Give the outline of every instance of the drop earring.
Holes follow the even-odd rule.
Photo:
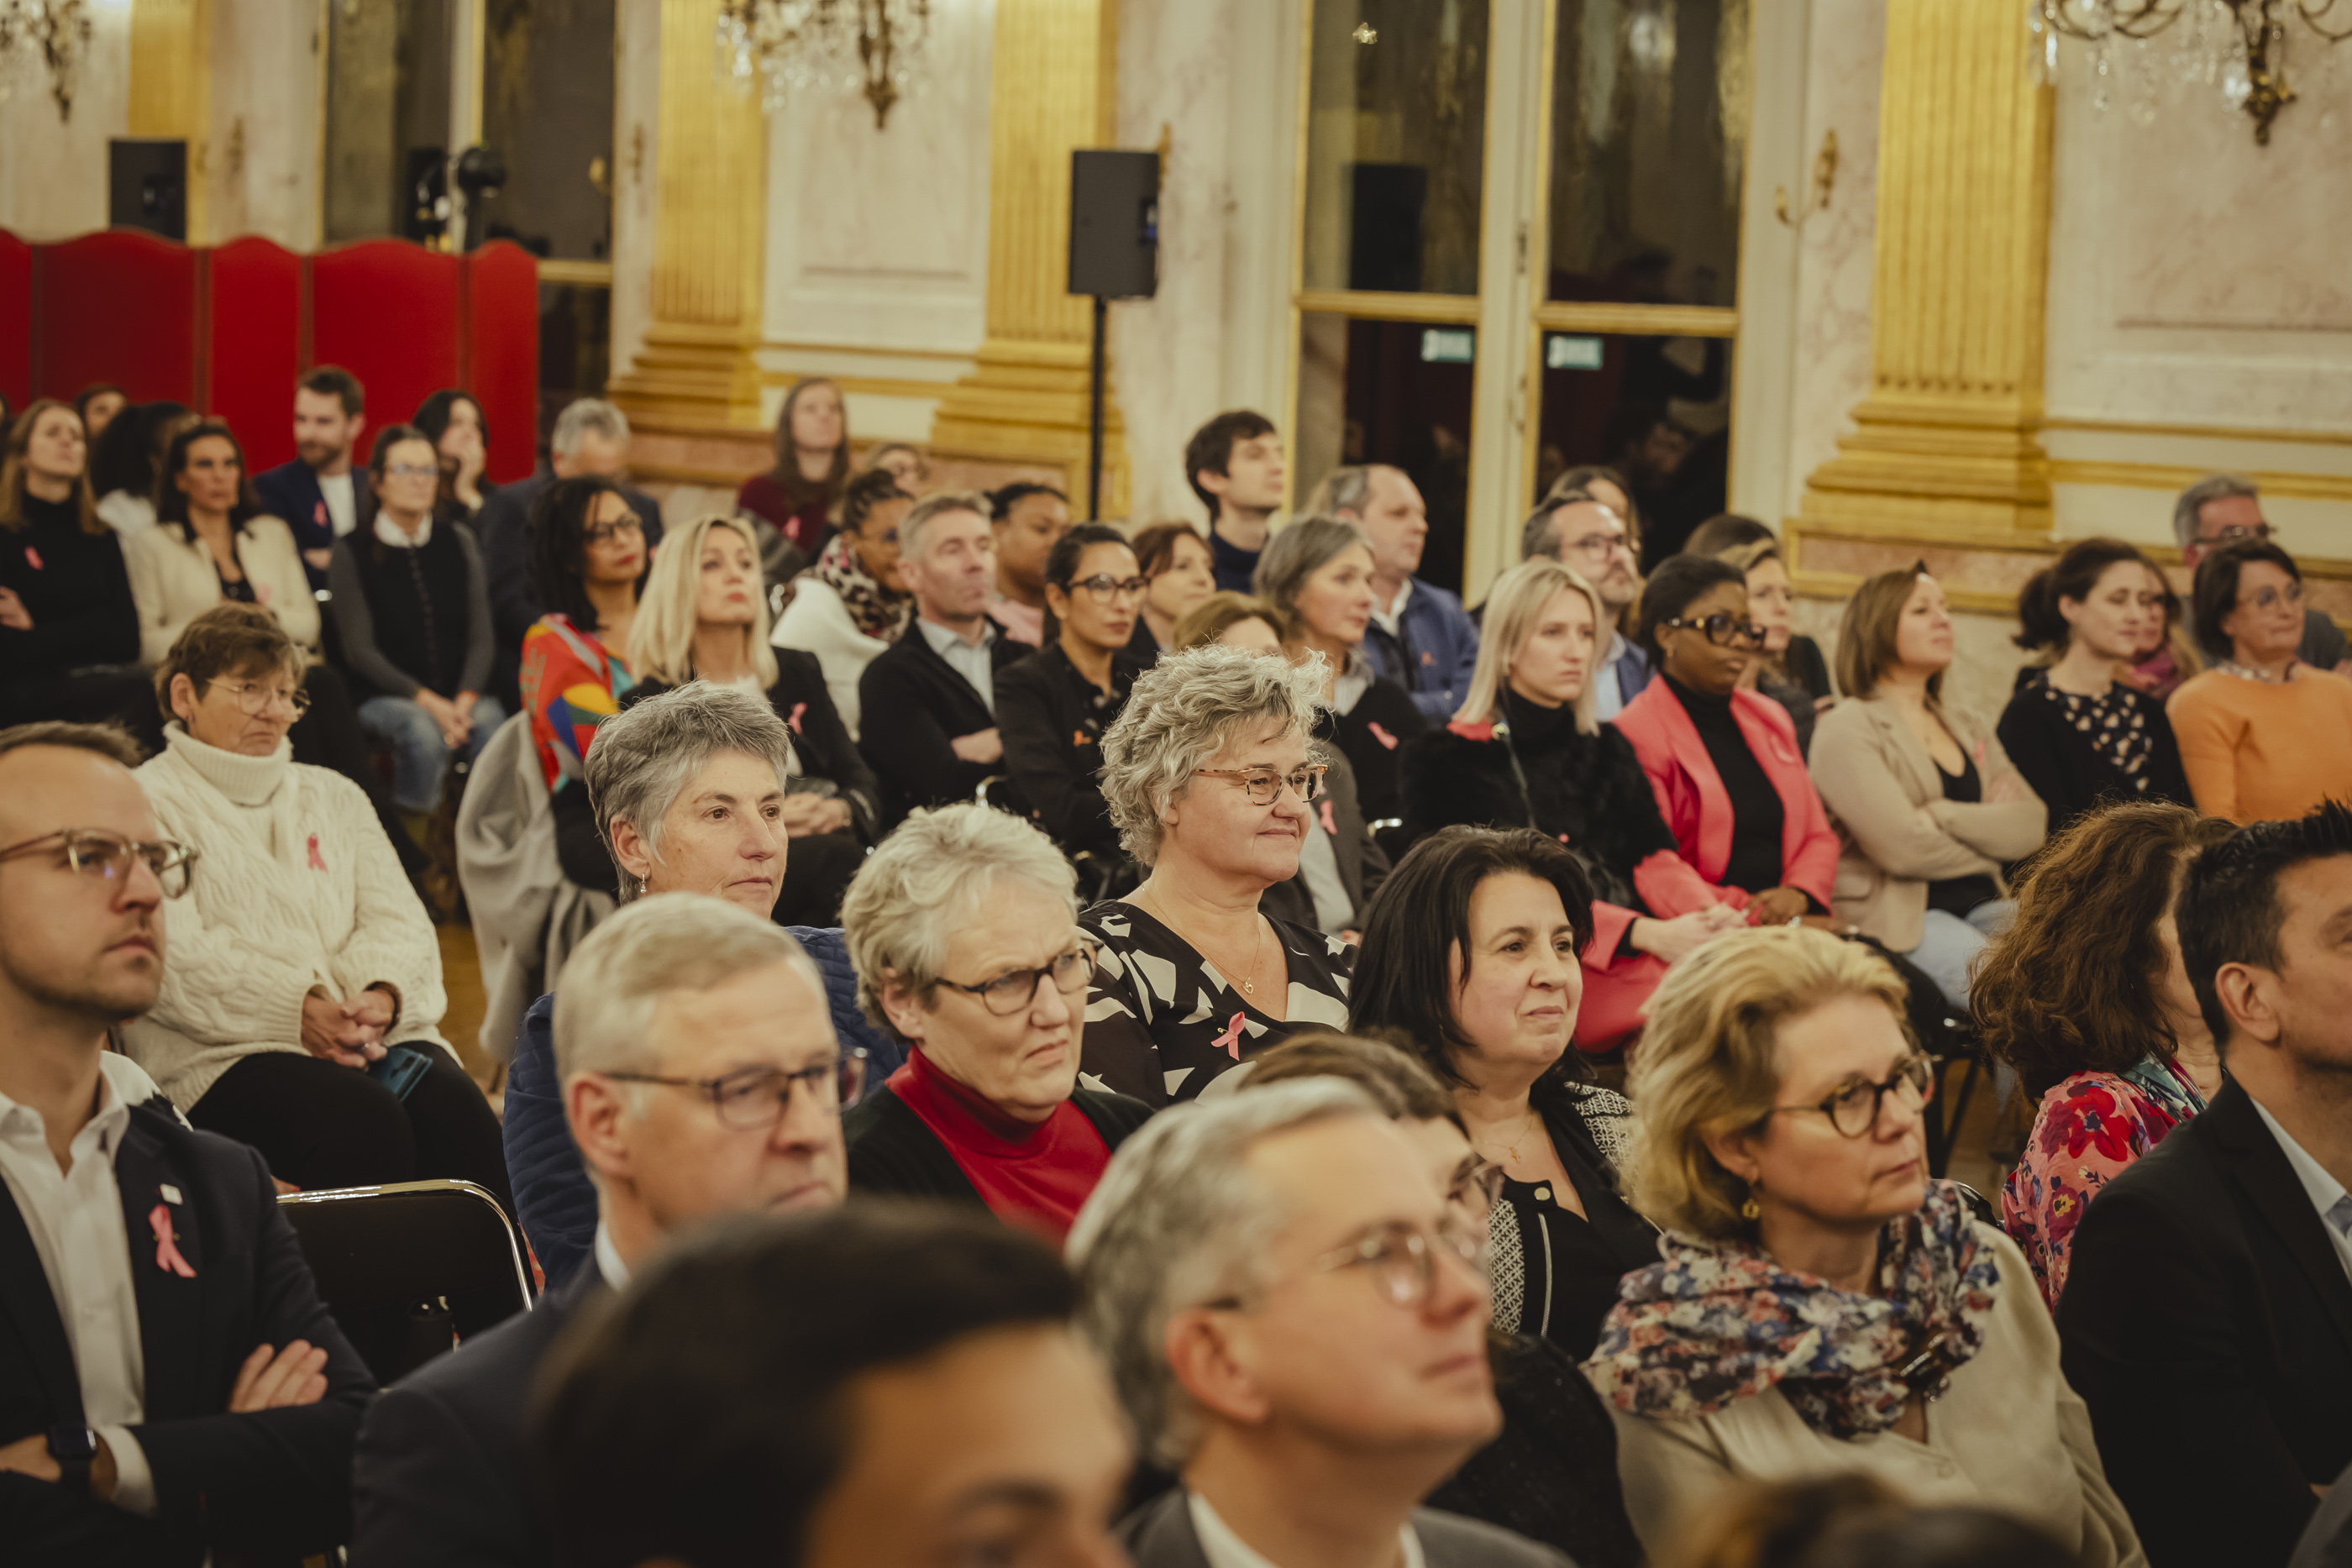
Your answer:
[[[1760,1188],[1760,1183],[1750,1182],[1748,1193],[1740,1208],[1740,1215],[1743,1220],[1752,1223],[1760,1218],[1760,1207],[1755,1195]]]

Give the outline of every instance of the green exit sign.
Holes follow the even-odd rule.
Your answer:
[[[1549,334],[1546,340],[1545,365],[1548,370],[1570,370],[1594,371],[1602,368],[1604,345],[1601,337],[1567,334]]]
[[[1471,363],[1475,357],[1475,329],[1469,329],[1428,328],[1422,334],[1421,359],[1424,363]]]

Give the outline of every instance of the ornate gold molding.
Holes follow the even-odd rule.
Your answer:
[[[1984,0],[1890,0],[1882,90],[1873,317],[1873,389],[1853,413],[1857,428],[1808,480],[1801,515],[1814,522],[1984,540],[2048,534],[2051,525],[2050,464],[2040,444],[2053,90],[2032,81],[2011,9]]]
[[[185,140],[187,149],[185,211],[187,244],[201,245],[208,242],[212,36],[212,0],[133,0],[130,16],[130,51],[127,136]]]
[[[2213,465],[2180,465],[2119,461],[2058,459],[2049,465],[2053,483],[2156,490],[2176,494],[2217,471]],[[2232,469],[2253,482],[2265,497],[2352,503],[2352,476],[2272,470]]]

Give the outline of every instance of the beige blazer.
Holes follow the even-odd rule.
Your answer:
[[[194,537],[183,538],[177,527],[163,525],[124,538],[123,544],[140,623],[142,664],[157,665],[188,622],[198,614],[222,601],[220,584],[206,546]],[[317,652],[321,615],[289,527],[274,516],[262,515],[247,519],[236,540],[237,561],[255,589],[257,603],[271,611],[288,635],[306,649]]]
[[[1833,890],[1833,914],[1897,952],[1907,952],[1921,942],[1929,882],[1975,874],[2000,876],[2000,866],[2034,851],[2046,836],[2046,807],[2030,789],[2016,802],[1962,803],[1945,800],[1939,768],[1892,701],[1848,698],[1822,716],[1814,730],[1809,772],[1840,837],[1842,852]],[[1987,792],[1999,779],[2015,772],[1995,737],[1974,733],[1948,712],[1945,720],[1974,761]]]
[[[1628,1415],[1612,1407],[1623,1496],[1634,1530],[1654,1560],[1682,1525],[1728,1482],[1742,1479],[1780,1483],[1861,1470],[1921,1506],[1986,1506],[2015,1513],[2080,1553],[2084,1568],[2140,1568],[2147,1561],[2129,1517],[2105,1475],[2085,1405],[2062,1375],[2058,1335],[2021,1252],[1998,1228],[1979,1223],[1977,1235],[1995,1249],[2000,1279],[1994,1310],[1980,1353],[1954,1375],[1948,1393],[1927,1406],[1925,1443],[1887,1431],[1845,1440],[1812,1429],[1777,1388],[1746,1398],[1708,1416],[1682,1421]]]

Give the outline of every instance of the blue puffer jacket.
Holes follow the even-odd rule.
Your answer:
[[[571,1135],[553,1061],[551,1037],[552,993],[537,998],[524,1017],[510,1071],[505,1102],[503,1133],[506,1161],[522,1228],[544,1271],[548,1290],[557,1288],[592,1254],[598,1216],[597,1194]],[[823,972],[833,1022],[843,1049],[862,1048],[867,1052],[867,1082],[879,1083],[904,1063],[905,1050],[869,1026],[857,1007],[856,977],[839,928],[787,927]]]

